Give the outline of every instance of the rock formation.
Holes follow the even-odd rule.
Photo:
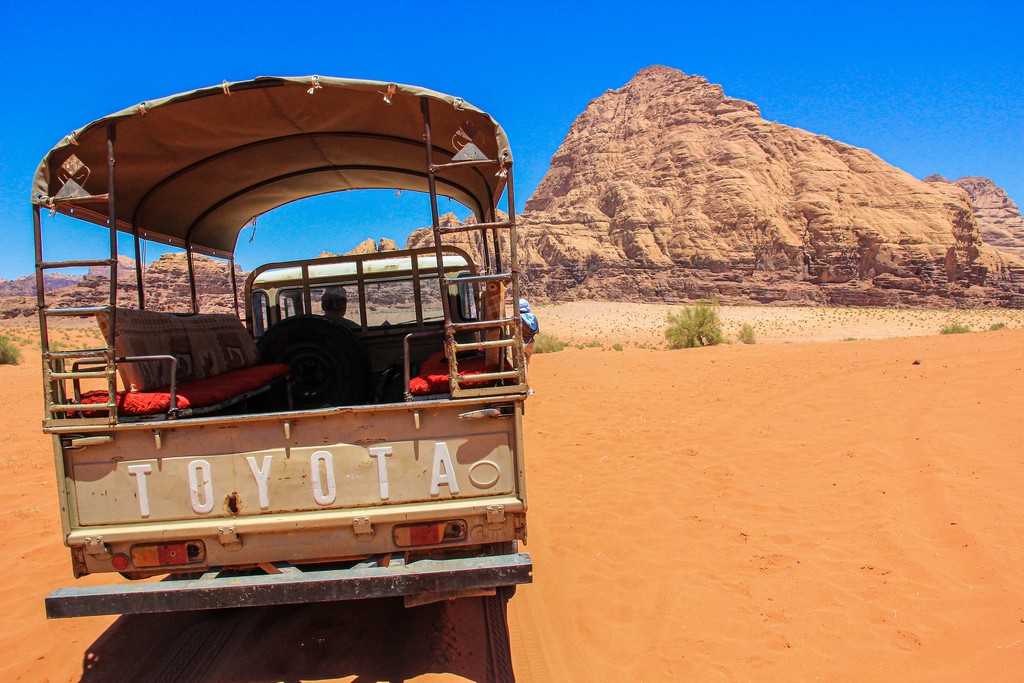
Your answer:
[[[36,280],[34,275],[25,275],[12,280],[0,278],[0,297],[27,296],[36,296]],[[81,281],[83,276],[60,273],[47,272],[44,276],[44,289],[48,292],[73,285]]]
[[[190,310],[191,295],[189,291],[187,257],[182,253],[164,254],[145,270],[143,276],[147,310],[186,312]],[[197,286],[197,297],[201,312],[232,312],[234,308],[230,273],[225,262],[194,254],[193,260]],[[54,290],[47,295],[47,304],[52,307],[72,307],[105,305],[109,299],[109,269],[105,267],[94,267],[76,283]],[[128,307],[137,307],[135,260],[125,256],[119,256],[117,305]],[[0,299],[0,319],[33,318],[38,314],[34,286],[30,295],[11,296]],[[239,306],[242,307],[241,294],[246,274],[236,267],[236,280],[240,291]]]
[[[962,178],[951,183],[938,176],[919,181],[863,149],[763,119],[756,105],[726,96],[719,85],[658,65],[640,71],[626,86],[600,96],[577,118],[518,222],[523,291],[538,300],[589,299],[672,303],[713,297],[725,303],[851,304],[873,306],[1024,306],[1024,219],[1005,193],[985,178]],[[144,272],[148,309],[184,311],[190,309],[186,258],[181,253],[162,257]],[[235,309],[227,265],[197,255],[194,260],[201,311],[227,311]],[[94,305],[106,302],[108,274],[101,267],[48,297],[56,305]],[[0,317],[35,317],[34,278],[29,277],[0,301]],[[134,305],[135,264],[128,259],[119,269],[119,304]],[[398,248],[393,241],[367,239],[349,253],[374,253]],[[480,234],[466,231],[450,241],[479,256]],[[406,248],[433,244],[429,229],[410,234]],[[455,214],[444,214],[441,225],[458,224]],[[245,274],[235,272],[240,291]]]
[[[1024,305],[1024,271],[1019,260],[984,245],[967,195],[955,186],[921,182],[865,150],[763,119],[754,104],[725,96],[720,86],[666,67],[650,67],[638,73],[627,85],[596,98],[574,122],[519,222],[527,289],[535,297],[668,302],[714,297],[725,303],[817,303],[871,305]]]
[[[969,197],[984,242],[1002,251],[1024,258],[1024,219],[1015,202],[1008,197],[1005,191],[988,178],[967,176],[951,182],[965,191]],[[925,178],[925,182],[950,182],[941,176],[935,175]]]

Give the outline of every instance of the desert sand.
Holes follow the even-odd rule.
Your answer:
[[[534,356],[530,372],[536,395],[527,402],[526,426],[530,552],[536,565],[534,583],[520,588],[507,607],[513,663],[519,681],[846,680],[1020,680],[1024,665],[1024,448],[1024,329],[941,336],[930,319],[915,337],[875,316],[873,327],[837,329],[833,341],[774,344],[769,341],[800,341],[795,322],[779,322],[792,336],[759,331],[759,344],[672,351],[637,348],[642,337],[620,330],[598,330],[601,345]],[[407,611],[393,601],[176,615],[46,621],[41,600],[54,588],[75,583],[61,539],[50,441],[41,433],[39,363],[30,349],[20,366],[0,366],[0,519],[0,601],[7,617],[0,638],[0,679],[14,681],[175,679],[177,651],[166,650],[187,635],[206,662],[207,680],[484,680],[473,633],[455,633],[443,624],[471,607],[440,605]],[[539,309],[544,330],[585,345],[590,333],[549,307]]]

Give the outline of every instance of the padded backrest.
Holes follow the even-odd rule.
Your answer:
[[[251,366],[259,363],[259,357],[254,340],[237,317],[231,314],[199,314],[180,318],[186,330],[191,348],[193,364],[192,369],[192,379],[200,379]]]
[[[170,354],[178,359],[178,381],[184,381],[191,376],[193,362],[190,342],[185,327],[178,317],[164,313],[118,308],[117,313],[114,346],[116,356],[140,356]],[[125,387],[130,390],[149,391],[169,387],[171,377],[171,363],[154,361],[135,363],[118,363],[118,369]],[[110,317],[106,310],[97,313],[97,321],[105,337],[109,334]]]
[[[116,356],[174,355],[178,361],[177,382],[181,382],[205,378],[257,364],[259,359],[255,343],[239,319],[232,314],[200,314],[181,317],[166,313],[118,308],[116,333],[114,344]],[[118,363],[118,367],[124,386],[141,392],[169,388],[171,366],[169,362]],[[105,310],[97,314],[97,322],[106,337],[109,329],[109,316]]]

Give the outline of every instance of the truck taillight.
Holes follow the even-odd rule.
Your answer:
[[[130,560],[128,556],[122,553],[117,553],[111,557],[111,564],[116,571],[124,571],[128,569],[130,565]]]
[[[182,565],[202,562],[205,558],[205,547],[201,541],[190,541],[173,543],[136,545],[131,548],[131,559],[136,567],[151,567]]]
[[[449,520],[445,521],[394,526],[393,537],[396,546],[403,547],[434,545],[456,542],[465,540],[467,535],[467,523],[463,520]]]

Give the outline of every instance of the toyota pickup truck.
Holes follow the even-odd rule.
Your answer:
[[[58,589],[45,600],[52,618],[402,596],[411,604],[475,595],[506,594],[532,579],[532,561],[517,545],[527,537],[522,423],[527,392],[522,336],[515,303],[519,298],[511,151],[504,131],[489,115],[459,98],[402,84],[311,76],[298,78],[268,77],[222,84],[145,102],[99,119],[69,134],[44,157],[35,176],[32,197],[44,395],[43,431],[52,437],[63,532],[75,576],[116,572],[133,581]],[[367,189],[421,192],[429,198],[431,227],[417,248],[267,263],[236,279],[235,250],[241,231],[266,212],[310,196]],[[188,280],[175,285],[189,303],[174,312],[148,307],[144,259],[146,244],[185,252]],[[46,271],[87,267],[109,272],[109,290],[98,303],[55,306],[41,284]],[[109,232],[109,248],[95,258],[46,260],[43,250],[46,234],[80,226]],[[203,312],[194,263],[200,254],[226,266],[233,290],[234,312]],[[49,329],[57,318],[94,319],[104,341],[95,348],[65,348],[51,343]],[[454,222],[439,219],[438,197],[451,198],[471,211],[470,219]],[[136,277],[118,271],[119,239],[134,246]],[[298,224],[294,229],[319,234],[318,228]]]

